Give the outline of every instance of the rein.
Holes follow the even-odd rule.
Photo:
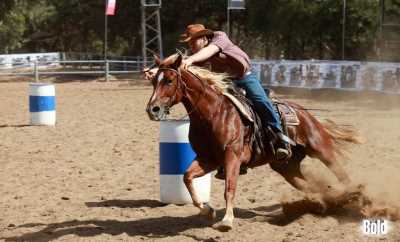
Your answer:
[[[197,78],[200,82],[202,86],[202,91],[200,95],[196,101],[194,105],[194,108],[184,116],[180,118],[180,120],[187,116],[188,116],[198,109],[198,103],[203,96],[205,92],[205,87],[204,83],[200,77],[193,73],[188,70],[185,70]],[[159,68],[159,72],[162,70],[167,70],[172,71],[176,73],[178,77],[177,84],[174,92],[174,96],[173,96],[175,99],[177,92],[178,88],[182,85],[187,89],[191,90],[193,89],[188,88],[184,82],[182,81],[182,77],[181,72],[176,70],[172,68]],[[169,108],[170,107],[172,103],[171,98],[170,101],[168,104]],[[189,98],[185,95],[184,93],[184,97]]]

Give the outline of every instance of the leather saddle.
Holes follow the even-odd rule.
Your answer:
[[[245,97],[245,92],[244,90],[234,86],[227,88],[227,92],[222,93],[230,99],[244,118],[251,122],[255,121],[252,108],[252,102]],[[269,93],[269,98],[270,97],[277,110],[280,117],[282,126],[296,126],[300,124],[300,121],[297,115],[295,110],[286,102],[277,98],[274,94]]]

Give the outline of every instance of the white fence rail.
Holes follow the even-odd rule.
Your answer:
[[[104,75],[107,82],[110,75],[126,74],[135,73],[140,73],[143,67],[152,64],[151,62],[145,64],[143,61],[111,60],[51,60],[41,61],[35,60],[33,61],[23,62],[23,64],[16,65],[15,62],[11,63],[7,62],[2,62],[0,66],[0,76],[34,76],[37,83],[41,75],[57,75],[80,74]]]
[[[366,90],[377,91],[394,94],[400,94],[400,63],[376,62],[342,61],[328,61],[306,60],[293,61],[279,60],[253,60],[253,68],[257,73],[263,85],[271,87],[286,87],[316,89],[327,88],[356,91]],[[139,73],[144,66],[152,66],[153,60],[144,63],[142,57],[116,57],[124,60],[88,60],[88,58],[99,58],[98,56],[88,53],[41,53],[39,54],[30,54],[0,55],[0,76],[5,75],[22,75],[33,76],[37,82],[41,75],[57,75],[80,74],[91,75],[104,75],[107,82],[110,75],[128,74]],[[73,60],[64,60],[67,58]]]

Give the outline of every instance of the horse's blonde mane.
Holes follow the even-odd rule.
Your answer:
[[[217,91],[224,92],[228,87],[230,83],[230,77],[228,74],[224,73],[216,73],[209,70],[208,69],[196,66],[190,66],[188,69],[189,71],[198,76],[205,81],[211,86],[215,88]]]
[[[230,77],[228,74],[224,73],[216,73],[209,70],[205,68],[197,66],[189,66],[188,71],[189,71],[196,75],[200,78],[205,81],[216,90],[220,92],[225,92],[225,91],[228,87],[231,81],[230,82]],[[179,55],[182,55],[183,59],[186,58],[186,55],[179,51],[179,52],[168,57],[162,61],[161,65],[169,66],[170,65],[175,62]]]

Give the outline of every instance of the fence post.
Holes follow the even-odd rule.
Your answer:
[[[105,79],[107,83],[109,80],[109,64],[108,60],[105,60]]]
[[[66,64],[62,61],[66,61],[67,57],[66,59],[66,54],[67,53],[63,52],[61,54],[61,61],[63,62],[59,63],[64,69],[66,66]]]
[[[88,54],[90,53],[86,54],[89,56],[87,56],[88,58],[86,59],[90,60],[93,60],[92,56],[93,58],[92,54]],[[93,63],[91,62],[89,62],[89,69],[92,70],[93,68]]]
[[[39,82],[39,75],[38,66],[38,62],[36,59],[34,62],[34,70],[35,82]]]

